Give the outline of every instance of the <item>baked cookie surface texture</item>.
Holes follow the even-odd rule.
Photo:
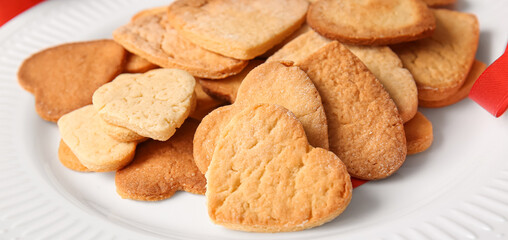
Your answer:
[[[312,54],[299,65],[308,75],[320,93],[327,118],[330,149],[345,163],[351,176],[367,180],[381,179],[389,176],[399,169],[406,157],[406,144],[402,120],[393,101],[382,85],[360,60],[344,46],[337,41],[333,41]]]
[[[189,115],[195,104],[195,81],[194,77],[185,71],[177,69],[155,69],[142,74],[121,74],[113,81],[100,87],[93,95],[93,105],[99,113],[102,119],[111,124],[123,127],[133,131],[142,136],[162,141],[168,140]]]
[[[433,14],[421,0],[320,0],[310,5],[307,17],[307,23],[316,31],[324,36],[344,43],[362,45],[384,45],[412,41],[430,36],[436,27]]]
[[[313,148],[308,142],[302,126],[295,116],[284,108],[277,105],[262,104],[248,106],[234,116],[221,133],[206,177],[208,181],[206,195],[209,216],[214,223],[236,230],[259,232],[297,231],[317,226],[330,221],[342,213],[349,203],[352,195],[352,183],[345,166],[335,154],[321,148]]]
[[[305,20],[308,4],[307,0],[182,0],[178,0],[171,4],[168,10],[168,16],[169,24],[179,32],[183,37],[199,46],[214,52],[237,59],[248,60],[260,55],[282,41],[301,26]]]

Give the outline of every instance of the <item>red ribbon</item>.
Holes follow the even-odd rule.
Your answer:
[[[44,0],[0,0],[0,26],[1,26],[17,15],[28,9],[33,6]]]
[[[497,118],[505,112],[508,107],[508,44],[504,54],[493,63],[482,73],[473,86],[469,94],[469,97]]]

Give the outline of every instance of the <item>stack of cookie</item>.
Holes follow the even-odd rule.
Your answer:
[[[485,64],[474,60],[479,38],[479,27],[475,16],[450,10],[428,8],[454,3],[449,0],[316,0],[178,0],[168,6],[145,10],[132,17],[131,21],[113,32],[114,39],[65,44],[36,53],[25,61],[19,71],[19,84],[35,96],[37,113],[45,120],[57,121],[61,135],[59,158],[64,166],[77,171],[116,171],[115,181],[118,194],[124,198],[150,201],[167,199],[179,190],[206,195],[209,216],[213,222],[237,230],[261,232],[295,231],[318,226],[335,218],[345,210],[352,197],[352,177],[367,180],[384,179],[394,174],[404,162],[407,154],[414,154],[429,149],[433,139],[432,124],[416,108],[448,106],[465,98],[476,78],[485,68]]]

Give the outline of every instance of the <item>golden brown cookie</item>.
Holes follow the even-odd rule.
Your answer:
[[[383,85],[383,86],[395,103],[404,122],[408,121],[416,114],[418,103],[417,90],[415,82],[410,72],[402,66],[402,62],[394,52],[389,47],[383,46],[361,46],[344,44],[347,48],[361,60]],[[293,61],[297,65],[299,64],[310,55],[332,41],[320,35],[314,31],[310,30],[287,44],[268,59],[267,62],[285,60]]]
[[[430,7],[440,7],[450,5],[456,3],[456,0],[422,0]]]
[[[163,142],[151,140],[139,145],[133,160],[128,166],[116,172],[115,181],[117,192],[121,197],[135,200],[154,201],[166,199],[170,197],[177,191],[181,190],[197,194],[204,194],[206,190],[206,179],[193,162],[192,152],[193,146],[192,142],[194,133],[199,123],[195,120],[189,119],[177,131],[173,137],[167,141]]]
[[[91,171],[88,168],[81,164],[79,160],[65,143],[63,140],[60,140],[58,151],[58,157],[63,166],[64,166],[72,170],[82,172],[87,172]]]
[[[353,0],[320,0],[311,4],[307,16],[307,23],[316,31],[322,35],[331,39],[335,39],[344,43],[362,45],[384,45],[412,41],[430,36],[436,27],[435,19],[425,3],[420,0],[367,0],[363,1]]]
[[[422,113],[418,112],[413,119],[406,123],[404,125],[405,132],[407,144],[407,154],[414,154],[419,153],[424,151],[430,147],[433,141],[433,129],[432,124]]]
[[[233,103],[235,101],[238,89],[240,85],[243,80],[251,70],[263,63],[265,61],[259,60],[251,60],[247,66],[239,74],[232,76],[228,77],[224,79],[218,80],[200,79],[199,82],[203,88],[206,93],[214,97]]]
[[[248,105],[259,103],[266,103],[277,104],[287,108],[294,113],[303,126],[311,145],[327,149],[329,145],[328,140],[328,129],[326,117],[321,100],[318,92],[306,74],[298,67],[279,62],[272,62],[259,65],[246,76],[239,89],[236,101],[233,105],[228,106],[217,109],[205,117],[198,128],[194,140],[194,159],[201,172],[205,173],[210,162],[221,130],[229,121],[230,117]]]
[[[277,104],[286,108],[292,112],[302,124],[309,142],[313,146],[329,149],[328,136],[328,127],[326,117],[321,98],[318,91],[306,73],[296,66],[292,66],[292,62],[269,62],[261,65],[252,70],[243,81],[238,90],[237,99],[235,103],[238,106],[256,103],[272,103]]]
[[[20,85],[35,96],[35,108],[40,117],[48,121],[56,122],[63,115],[81,107],[91,104],[93,93],[97,88],[110,81],[122,71],[125,60],[126,51],[119,45],[111,40],[95,40],[97,41],[77,42],[60,45],[43,50],[31,56],[24,61],[18,71],[18,80]]]
[[[226,101],[218,99],[216,99],[210,96],[205,92],[204,91],[201,85],[197,81],[195,89],[196,97],[196,105],[195,110],[191,113],[189,117],[200,121],[201,120],[209,113],[218,107],[223,105],[227,102]]]
[[[177,0],[170,5],[168,11],[169,24],[178,31],[180,35],[199,46],[214,52],[237,59],[252,59],[262,54],[283,40],[299,28],[305,20],[308,4],[307,0],[258,0],[254,1],[250,0]]]
[[[129,53],[127,55],[126,62],[124,68],[124,72],[129,73],[143,73],[145,72],[160,67],[156,65],[135,54]]]
[[[279,105],[257,104],[246,108],[234,116],[221,133],[206,177],[208,181],[206,195],[209,216],[213,222],[232,229],[256,232],[272,232],[297,231],[318,226],[330,221],[342,213],[349,203],[352,195],[352,183],[345,166],[336,155],[322,148],[314,148],[308,143],[305,132],[301,124],[293,114]]]
[[[307,32],[311,29],[309,25],[305,23],[303,23],[301,27],[286,38],[280,43],[276,45],[266,52],[260,56],[258,57],[265,59],[269,58],[271,56],[276,52],[294,39]]]
[[[298,65],[310,55],[315,52],[320,48],[328,44],[331,40],[327,39],[311,29],[305,33],[297,37],[288,43],[267,59],[267,62],[278,61],[293,61],[295,65]]]
[[[179,36],[176,31],[169,26],[166,22],[166,7],[162,7],[143,11],[135,16],[131,22],[115,30],[113,33],[114,40],[131,52],[153,63],[165,68],[176,68],[188,71],[195,76],[204,78],[221,79],[238,73],[247,65],[247,61],[238,60],[226,57],[206,50],[194,44]]]
[[[360,60],[344,46],[337,41],[333,41],[312,54],[299,65],[308,75],[312,80],[323,100],[323,104],[327,117],[330,148],[346,165],[351,176],[367,180],[381,179],[390,176],[402,165],[406,156],[406,144],[402,120],[394,103],[381,84]]]
[[[193,154],[194,161],[201,173],[205,174],[211,161],[218,137],[220,136],[220,132],[223,128],[229,121],[232,115],[233,115],[239,110],[232,105],[228,105],[226,106],[220,107],[211,112],[203,118],[196,131],[193,142],[194,145]]]
[[[171,137],[189,115],[191,113],[196,101],[194,92],[195,86],[195,78],[187,72],[179,69],[155,69],[142,74],[121,74],[111,82],[100,87],[93,95],[93,105],[96,109],[103,120],[110,124],[126,128],[133,131],[139,135],[161,141],[165,141]]]
[[[418,93],[416,85],[412,75],[403,65],[399,57],[387,46],[367,46],[345,45],[351,52],[357,56],[376,77],[381,83],[396,105],[403,122],[407,122],[413,118],[417,111],[418,105]]]
[[[485,63],[478,61],[480,60],[475,60],[471,69],[463,85],[459,89],[458,91],[446,98],[442,100],[436,101],[429,101],[419,100],[419,106],[421,107],[434,108],[438,108],[448,106],[456,103],[462,100],[467,97],[474,83],[487,67]]]
[[[92,105],[88,105],[79,109],[73,111],[61,117],[58,121],[58,126],[60,133],[62,139],[69,148],[84,166],[90,170],[99,172],[108,171],[114,171],[123,167],[131,161],[134,155],[136,147],[136,142],[124,143],[126,142],[119,142],[103,132],[100,123],[100,119],[99,115]]]
[[[418,96],[420,100],[431,101],[436,101],[444,99],[456,92],[462,86],[473,63],[478,45],[479,35],[479,28],[477,19],[474,15],[445,9],[434,9],[433,12],[435,16],[437,25],[435,32],[430,38],[418,40],[414,42],[401,44],[392,46],[392,49],[398,54],[404,65],[412,74],[416,82],[418,89]]]

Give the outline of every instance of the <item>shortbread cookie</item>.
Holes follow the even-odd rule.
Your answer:
[[[267,59],[267,62],[280,61],[293,61],[295,65],[298,65],[307,58],[307,57],[326,45],[332,41],[311,30],[310,30],[294,39],[288,43]]]
[[[307,0],[258,0],[254,1],[250,0],[178,0],[171,4],[168,10],[168,23],[177,30],[179,34],[197,45],[214,52],[237,59],[252,59],[262,54],[283,40],[299,28],[305,20],[308,4]]]
[[[420,0],[366,0],[362,1],[352,0],[321,0],[313,3],[309,8],[307,16],[307,23],[316,31],[322,35],[331,39],[335,39],[345,43],[363,45],[384,45],[412,41],[430,36],[436,27],[434,16],[425,4]]]
[[[135,132],[126,128],[118,126],[108,123],[101,118],[100,117],[99,123],[100,121],[101,131],[102,131],[110,136],[116,140],[122,142],[141,142],[147,140],[147,138],[138,134]]]
[[[422,113],[418,112],[413,119],[406,123],[404,125],[405,132],[407,144],[407,154],[414,154],[419,153],[424,151],[430,147],[433,141],[433,129],[432,124]]]
[[[399,58],[389,47],[383,46],[365,46],[345,45],[351,52],[357,56],[376,77],[382,84],[396,105],[403,122],[407,122],[413,118],[417,111],[418,103],[418,93],[416,85],[412,75],[403,65]]]
[[[433,12],[436,18],[437,26],[434,34],[429,38],[407,43],[392,46],[392,48],[400,57],[404,65],[412,74],[416,82],[418,89],[418,96],[420,100],[431,101],[436,101],[444,99],[456,92],[462,86],[473,63],[478,44],[479,36],[479,28],[477,19],[474,15],[443,9],[434,9]]]
[[[277,105],[260,104],[248,107],[234,116],[221,133],[206,177],[208,181],[206,195],[209,216],[214,223],[236,230],[259,232],[272,232],[297,231],[318,226],[330,221],[342,213],[349,203],[352,195],[352,183],[345,166],[336,155],[322,148],[314,148],[308,143],[304,129],[295,116],[286,109]]]
[[[448,106],[456,103],[462,100],[467,97],[471,89],[475,82],[487,67],[486,64],[478,60],[475,60],[471,69],[463,85],[459,89],[459,90],[448,97],[442,100],[436,101],[429,101],[419,100],[419,106],[421,107],[434,108],[438,108]]]
[[[90,170],[82,164],[79,160],[65,143],[63,140],[60,140],[58,151],[58,157],[63,166],[64,166],[72,170],[82,172],[89,172]]]
[[[403,68],[402,63],[398,56],[385,46],[366,46],[344,45],[359,58],[383,85],[386,90],[394,101],[404,122],[408,121],[416,114],[418,103],[417,90],[416,85],[412,76],[407,69]],[[297,65],[309,56],[332,41],[320,35],[314,31],[311,30],[294,39],[269,58],[268,57],[267,62],[285,60],[293,61]]]
[[[124,68],[124,72],[129,73],[143,73],[145,72],[160,67],[154,64],[135,54],[129,53],[127,55],[126,62]]]
[[[201,172],[205,173],[210,162],[221,130],[229,121],[230,117],[248,105],[259,103],[267,103],[280,105],[288,109],[294,113],[303,126],[311,145],[327,149],[329,145],[328,140],[328,129],[326,117],[321,100],[318,92],[306,74],[300,68],[279,62],[272,62],[263,64],[257,67],[248,74],[240,86],[236,102],[232,105],[217,109],[205,117],[198,128],[194,140],[194,159]]]
[[[177,191],[181,190],[198,194],[204,194],[206,190],[206,180],[204,176],[198,169],[194,163],[192,155],[193,150],[193,135],[199,123],[195,120],[189,118],[177,131],[173,137],[167,141],[163,142],[151,140],[139,145],[133,160],[128,166],[116,172],[115,181],[117,192],[122,198],[147,201],[155,201],[169,198]]]
[[[185,71],[177,69],[155,69],[142,74],[121,74],[110,83],[104,85],[98,89],[93,96],[93,105],[97,110],[102,119],[111,124],[123,127],[133,131],[142,136],[162,141],[168,140],[189,115],[196,101],[194,92],[195,86],[195,81],[194,77]]]
[[[195,76],[204,78],[219,79],[239,73],[247,64],[247,61],[238,60],[226,57],[206,50],[186,40],[178,35],[176,31],[167,24],[166,13],[166,7],[147,10],[138,14],[130,23],[117,29],[113,33],[114,39],[129,51],[153,63],[165,68],[176,68],[185,70]]]
[[[18,74],[19,84],[28,91],[34,94],[35,98],[35,108],[40,117],[46,120],[55,122],[63,115],[81,107],[91,104],[93,93],[97,88],[110,81],[122,71],[125,60],[126,51],[119,45],[111,40],[95,40],[97,41],[78,42],[60,45],[46,49],[35,54],[26,59],[19,69]]]
[[[457,1],[455,0],[422,0],[430,7],[440,7],[450,5],[455,3]]]
[[[190,117],[197,120],[201,120],[209,113],[218,107],[225,104],[227,102],[224,100],[216,99],[210,96],[205,92],[204,91],[201,85],[202,84],[197,83],[195,88],[196,98],[196,107],[194,111],[190,114]]]
[[[294,39],[307,32],[311,29],[309,25],[305,23],[303,23],[301,27],[286,38],[280,43],[276,45],[266,52],[259,57],[262,58],[266,59],[273,55],[273,54],[279,50]]]
[[[406,155],[406,144],[402,121],[394,103],[381,84],[359,59],[344,46],[337,41],[333,41],[312,54],[299,65],[308,75],[314,83],[320,94],[327,117],[330,148],[345,164],[348,168],[348,172],[353,176],[361,179],[370,180],[385,178],[394,173],[404,162]]]
[[[129,163],[132,159],[134,155],[136,146],[136,142],[127,143],[118,141],[101,131],[100,118],[95,108],[91,105],[86,106],[76,110],[61,117],[58,122],[59,131],[62,139],[69,148],[84,166],[90,170],[99,172],[108,171],[113,171],[121,168]]]
[[[232,76],[216,81],[217,80],[200,79],[199,82],[203,88],[205,92],[212,96],[226,101],[232,103],[235,101],[238,89],[241,83],[250,71],[265,61],[259,60],[251,60],[249,63],[239,74]]]
[[[236,105],[240,106],[255,103],[272,103],[277,104],[286,108],[292,112],[302,124],[310,144],[313,146],[328,149],[328,127],[326,117],[321,98],[316,88],[306,73],[296,66],[292,66],[291,62],[273,62],[263,64],[257,67],[250,72],[243,81],[238,90]]]

